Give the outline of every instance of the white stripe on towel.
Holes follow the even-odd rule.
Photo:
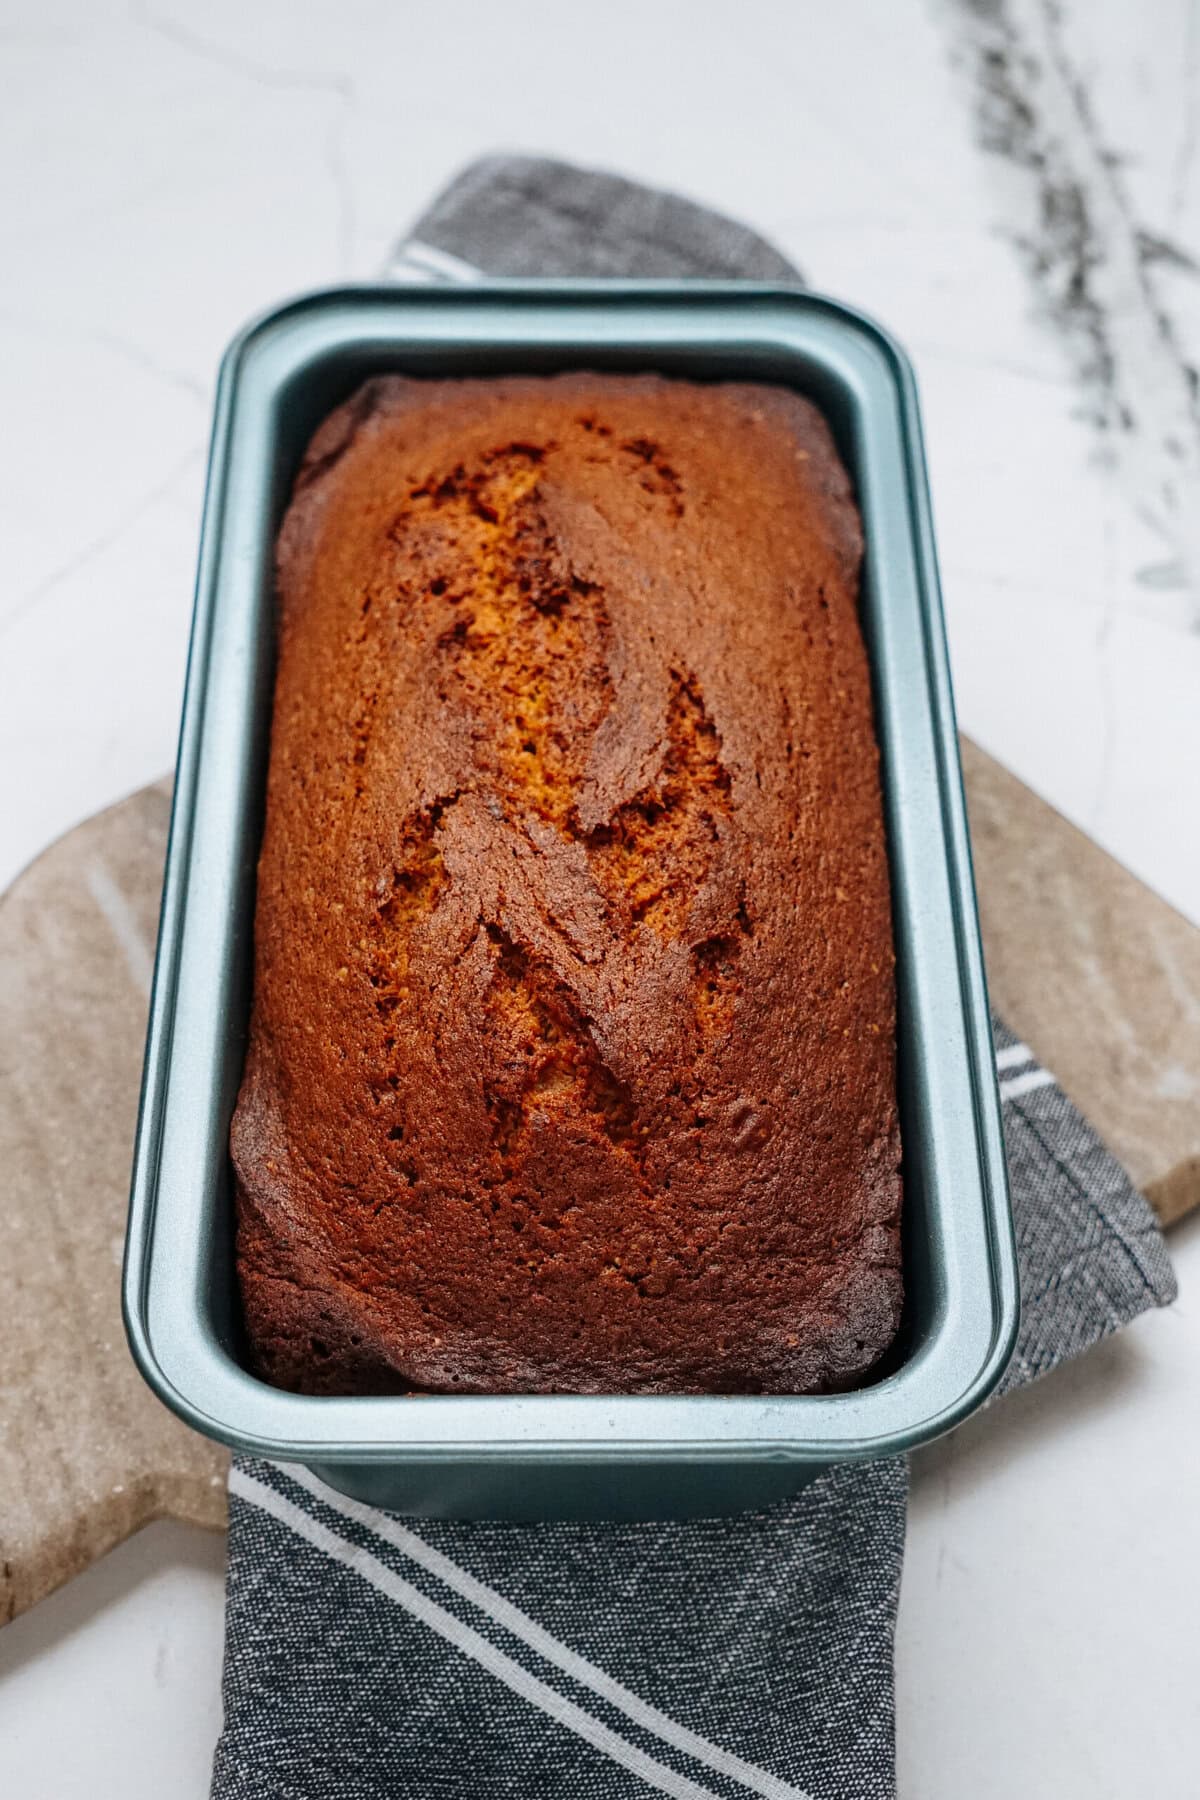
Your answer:
[[[1029,1046],[1023,1043],[1016,1043],[998,1051],[995,1057],[996,1069],[1001,1072],[1034,1061],[1034,1055]]]
[[[999,1088],[1002,1101],[1012,1100],[1054,1083],[1054,1077],[1047,1069],[1037,1068],[1024,1073],[1016,1075],[1000,1083]]]
[[[720,1800],[713,1789],[701,1786],[654,1759],[537,1677],[400,1576],[367,1550],[344,1539],[265,1483],[234,1466],[228,1479],[231,1492],[273,1517],[332,1560],[344,1566],[406,1610],[459,1651],[469,1656],[508,1688],[660,1792],[674,1796],[676,1800]]]
[[[448,252],[417,239],[409,239],[401,246],[401,253],[404,260],[424,266],[433,274],[442,280],[462,282],[477,282],[483,279],[483,272],[476,266]]]
[[[388,281],[427,285],[436,284],[443,285],[438,277],[433,276],[427,266],[409,262],[403,252],[397,252],[396,256],[388,262],[383,272],[383,278]]]
[[[626,1714],[631,1721],[696,1760],[769,1800],[811,1800],[807,1793],[684,1726],[609,1675],[605,1670],[570,1648],[512,1602],[452,1560],[395,1517],[336,1492],[305,1468],[283,1465],[280,1473],[332,1510],[366,1528],[426,1570],[575,1681]]]

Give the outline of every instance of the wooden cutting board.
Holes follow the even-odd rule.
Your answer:
[[[23,1610],[150,1520],[165,1516],[215,1528],[224,1525],[226,1453],[178,1423],[143,1386],[125,1347],[119,1295],[124,1216],[169,806],[169,783],[163,781],[84,823],[45,852],[0,899],[0,1165],[5,1177],[8,1250],[0,1360],[0,1622]],[[1200,1202],[1200,933],[975,746],[963,746],[988,966],[995,1005],[1094,1122],[1168,1223]]]

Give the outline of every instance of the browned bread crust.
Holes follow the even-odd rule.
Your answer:
[[[901,1301],[893,956],[888,879],[868,670],[855,604],[861,533],[847,478],[817,410],[788,390],[632,375],[372,381],[321,426],[304,461],[278,542],[279,656],[256,920],[255,983],[248,1055],[233,1127],[241,1291],[254,1364],[268,1380],[301,1391],[811,1392],[860,1381],[894,1337]]]

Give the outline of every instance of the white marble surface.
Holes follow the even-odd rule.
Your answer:
[[[879,314],[912,348],[922,384],[960,713],[970,732],[1191,916],[1200,920],[1200,433],[1188,364],[1200,360],[1200,16],[1182,0],[1012,0],[987,24],[963,1],[610,0],[605,7],[513,0],[499,12],[458,0],[438,4],[4,0],[0,7],[0,200],[6,276],[0,294],[0,883],[67,826],[170,766],[182,676],[209,404],[219,351],[246,316],[294,289],[372,272],[431,191],[474,153],[506,146],[603,164],[741,213],[797,259],[812,283]],[[899,1761],[904,1800],[1200,1792],[1200,1562],[1195,1553],[1200,1229],[1176,1234],[1181,1303],[969,1427],[919,1461],[899,1637]],[[0,1634],[0,1790],[26,1796],[203,1796],[219,1716],[220,1546],[163,1526]]]

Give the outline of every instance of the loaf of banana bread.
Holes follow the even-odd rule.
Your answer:
[[[820,1392],[862,1381],[890,1344],[901,1309],[899,1140],[889,885],[868,666],[856,605],[861,533],[848,479],[819,412],[785,389],[624,374],[370,381],[319,428],[300,470],[277,544],[278,662],[256,917],[254,995],[245,1070],[232,1130],[238,1213],[237,1256],[250,1356],[266,1380],[304,1392]]]

